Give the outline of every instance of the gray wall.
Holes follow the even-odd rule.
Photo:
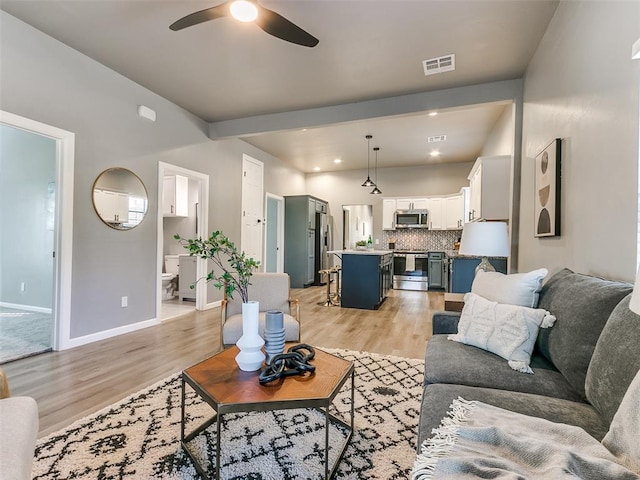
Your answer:
[[[0,126],[0,301],[29,307],[52,308],[54,225],[53,211],[48,192],[52,186],[55,192],[56,156],[56,142],[49,138],[4,125]],[[21,283],[25,283],[25,290],[21,291]]]
[[[378,170],[378,183],[383,195],[373,195],[369,193],[372,189],[360,186],[367,176],[366,170],[352,170],[344,172],[335,172],[307,174],[307,190],[309,194],[323,199],[329,202],[330,212],[333,218],[334,248],[340,248],[343,231],[342,218],[342,205],[373,205],[373,231],[374,247],[382,247],[382,198],[387,197],[425,196],[457,193],[464,186],[468,186],[467,177],[473,165],[474,159],[468,163],[443,164],[419,167],[386,168]],[[375,239],[380,239],[380,245],[375,245]]]
[[[525,75],[520,245],[520,269],[524,271],[543,266],[555,271],[565,266],[577,271],[630,281],[634,280],[636,267],[638,212],[638,144],[640,61],[631,59],[631,47],[640,35],[640,1],[627,2],[561,2]],[[562,158],[562,236],[555,238],[533,238],[534,157],[557,136],[563,138]]]
[[[163,98],[5,13],[0,11],[0,24],[2,68],[0,72],[0,109],[76,133],[76,141],[71,326],[71,339],[135,323],[156,317],[156,240],[157,230],[158,162],[162,161],[209,174],[211,199],[209,221],[209,229],[222,229],[235,241],[240,241],[241,172],[243,152],[265,162],[265,189],[276,194],[304,193],[304,175],[286,167],[278,160],[239,140],[211,141],[207,136],[207,124]],[[103,224],[94,213],[90,190],[97,175],[112,166],[126,167],[138,175],[146,186],[150,198],[149,213],[139,226],[129,231],[116,231]],[[157,111],[157,120],[154,124],[137,116],[137,105],[145,105]],[[128,308],[120,308],[120,296],[129,296]]]
[[[502,114],[498,119],[482,149],[481,156],[509,155],[513,155],[514,151],[514,137],[515,133],[514,116],[514,105],[508,105]]]

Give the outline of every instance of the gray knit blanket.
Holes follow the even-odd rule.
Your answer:
[[[504,410],[481,402],[469,401],[459,398],[453,402],[449,413],[432,437],[423,443],[412,473],[412,480],[443,479],[532,479],[639,480],[640,476],[624,466],[619,453],[610,444],[608,449],[579,427],[561,424]],[[627,418],[637,427],[638,418],[636,409],[635,418]],[[625,458],[624,463],[632,469],[634,465]],[[626,436],[628,442],[629,437],[624,431],[619,438]],[[628,449],[621,443],[620,449]],[[636,427],[634,436],[639,435]]]

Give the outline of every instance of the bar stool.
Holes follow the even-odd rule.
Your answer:
[[[340,276],[341,274],[341,267],[342,266],[338,265],[331,268],[331,273],[336,275],[336,286],[335,291],[332,298],[333,304],[340,307],[341,301]]]
[[[321,275],[321,280],[324,281],[326,280],[327,289],[326,290],[326,300],[324,303],[320,303],[320,305],[325,306],[333,306],[335,305],[332,300],[331,287],[331,275],[332,269],[322,269],[317,272]]]

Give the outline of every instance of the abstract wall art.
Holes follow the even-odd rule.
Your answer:
[[[556,138],[535,157],[534,226],[534,237],[549,237],[560,236],[561,178],[561,138]]]

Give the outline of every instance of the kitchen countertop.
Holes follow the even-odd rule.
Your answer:
[[[373,249],[369,250],[335,250],[329,251],[326,253],[340,255],[346,254],[367,255],[380,255],[380,256],[388,254],[392,254],[394,252],[391,250],[380,250]]]

